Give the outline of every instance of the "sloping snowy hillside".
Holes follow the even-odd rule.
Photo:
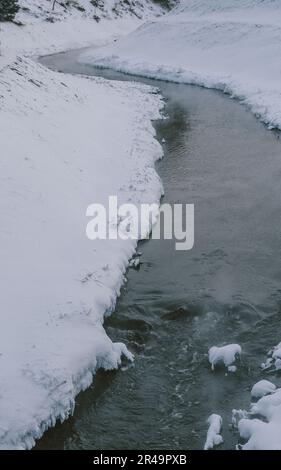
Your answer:
[[[140,21],[135,14],[128,14],[118,20],[106,19],[99,22],[89,16],[94,10],[84,12],[73,6],[69,15],[65,10],[54,22],[47,21],[50,1],[24,0],[20,4],[30,9],[19,12],[17,18],[24,26],[7,23],[1,24],[0,93],[0,132],[1,150],[0,173],[0,282],[1,286],[0,299],[0,449],[30,448],[48,427],[54,425],[57,419],[64,420],[73,412],[75,396],[89,385],[97,368],[111,369],[120,366],[121,355],[132,361],[132,355],[122,343],[113,344],[103,328],[103,318],[114,308],[128,262],[136,247],[136,241],[101,241],[94,244],[86,238],[86,208],[93,203],[107,203],[109,195],[117,195],[120,202],[158,202],[163,189],[154,168],[154,161],[162,155],[161,147],[155,140],[151,119],[160,118],[161,98],[148,87],[69,76],[51,72],[29,57],[75,46],[104,43],[136,26]],[[160,11],[145,1],[136,3],[147,13]]]
[[[19,0],[20,9],[15,18],[15,24],[8,22],[0,23],[0,67],[7,63],[9,57],[14,57],[20,54],[35,55],[83,47],[93,45],[97,46],[129,32],[133,30],[146,19],[153,17],[161,16],[167,10],[152,0],[79,0],[57,1],[53,10],[53,0]]]
[[[117,194],[120,201],[137,201],[157,202],[161,194],[161,185],[153,167],[154,159],[161,157],[161,149],[153,138],[154,132],[149,119],[159,117],[160,98],[145,87],[125,84],[111,84],[104,81],[64,76],[46,70],[29,60],[18,59],[0,78],[1,102],[0,124],[1,154],[0,172],[1,176],[0,197],[1,226],[0,235],[1,326],[0,333],[0,448],[31,447],[38,436],[58,418],[63,419],[71,412],[76,394],[91,383],[92,375],[98,367],[111,368],[117,367],[123,349],[111,343],[102,326],[104,313],[112,310],[122,283],[126,265],[136,246],[136,242],[106,241],[92,242],[87,239],[85,231],[88,220],[85,215],[88,205],[94,202],[107,204],[108,195]]]
[[[281,3],[277,0],[197,0],[183,0],[179,6],[163,17],[147,23],[127,37],[108,47],[88,53],[81,57],[81,61],[119,69],[123,71],[171,80],[177,82],[187,82],[220,89],[239,98],[250,107],[255,114],[271,126],[281,127],[281,58],[280,54],[281,38]]]
[[[54,0],[19,0],[20,10],[17,16],[18,20],[25,19],[29,17],[36,21],[43,19],[47,21],[57,21],[71,16],[78,18],[82,17],[92,19],[98,22],[101,18],[112,18],[112,19],[126,15],[131,15],[140,18],[148,18],[151,13],[160,13],[161,9],[160,4],[151,0],[57,0],[54,5]]]

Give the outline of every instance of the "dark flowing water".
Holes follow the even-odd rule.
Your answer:
[[[118,302],[115,313],[106,322],[106,329],[111,339],[125,342],[136,355],[135,365],[115,372],[99,372],[90,388],[78,397],[74,416],[65,423],[47,432],[36,448],[42,449],[199,449],[203,447],[207,429],[206,418],[213,412],[222,414],[224,443],[220,448],[232,449],[238,441],[238,436],[231,426],[231,408],[248,408],[251,385],[264,376],[259,367],[267,350],[281,340],[281,243],[281,147],[278,133],[267,129],[244,107],[218,92],[197,87],[155,81],[137,78],[137,80],[159,87],[167,102],[166,109],[169,119],[156,123],[157,135],[161,142],[165,137],[165,158],[156,165],[165,187],[164,203],[195,203],[195,247],[189,252],[175,251],[173,241],[150,241],[140,244],[142,265],[139,270],[129,270],[127,283]],[[240,343],[244,354],[235,374],[226,374],[225,370],[211,371],[207,353],[210,346],[232,342]],[[71,52],[41,59],[45,65],[65,72],[101,75],[111,79],[129,80],[134,78],[110,71],[103,71],[77,64],[77,53]]]

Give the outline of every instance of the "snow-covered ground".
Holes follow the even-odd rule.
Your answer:
[[[80,0],[74,3],[83,8],[82,11],[71,5],[65,9],[58,3],[52,12],[52,0],[19,0],[20,10],[16,17],[16,22],[22,26],[10,23],[0,23],[0,70],[9,58],[24,54],[33,56],[94,45],[97,47],[133,30],[147,18],[153,16],[157,17],[163,13],[162,9],[150,0],[140,0],[126,3],[118,0],[97,0],[98,7],[93,6],[91,0]],[[101,17],[102,21],[95,21],[96,17]]]
[[[281,127],[281,58],[280,54],[281,36],[281,4],[279,0],[182,0],[179,6],[163,17],[144,24],[131,34],[113,44],[98,51],[90,51],[81,56],[81,61],[107,67],[112,67],[123,71],[180,82],[192,83],[225,91],[240,99],[251,108],[256,115],[270,126]]]
[[[30,13],[25,13],[25,26],[21,27],[10,24],[1,24],[0,91],[0,132],[1,150],[0,173],[0,248],[1,318],[0,341],[0,448],[30,448],[46,429],[58,419],[64,420],[72,412],[76,394],[89,386],[97,368],[113,369],[119,366],[122,354],[132,361],[132,356],[124,344],[113,344],[102,327],[104,315],[111,312],[124,279],[125,268],[136,247],[136,241],[89,241],[86,236],[86,209],[90,203],[106,203],[109,195],[117,195],[120,202],[158,202],[162,191],[161,183],[154,169],[154,160],[162,156],[162,149],[155,139],[151,119],[160,118],[161,97],[149,87],[126,83],[114,83],[99,79],[62,75],[46,69],[29,57],[34,55],[88,43],[106,42],[119,33],[127,31],[137,23],[129,16],[119,20],[105,20],[99,23],[89,19],[67,16],[54,24],[44,21],[44,16],[30,20]],[[29,0],[28,4],[44,3]]]

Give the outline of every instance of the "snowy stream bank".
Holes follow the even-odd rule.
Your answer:
[[[122,354],[132,359],[125,346],[113,343],[103,329],[103,318],[113,310],[121,287],[128,262],[136,247],[136,241],[101,241],[95,244],[87,239],[85,230],[87,224],[86,209],[92,202],[107,203],[109,195],[117,195],[120,202],[158,202],[162,192],[162,185],[154,169],[154,161],[162,157],[162,148],[154,138],[155,132],[151,120],[159,118],[162,105],[161,97],[151,87],[135,84],[110,83],[102,79],[69,76],[52,72],[28,57],[32,55],[66,48],[79,39],[81,45],[111,41],[121,30],[126,31],[137,23],[132,18],[116,21],[106,21],[90,31],[90,21],[75,18],[56,25],[46,23],[44,29],[39,20],[22,28],[7,24],[1,25],[2,55],[0,59],[0,128],[1,152],[0,173],[1,177],[0,196],[1,227],[0,232],[0,268],[2,317],[0,335],[0,449],[31,448],[46,429],[55,424],[57,419],[64,420],[72,413],[76,395],[90,385],[93,375],[98,368],[111,369],[120,366]]]

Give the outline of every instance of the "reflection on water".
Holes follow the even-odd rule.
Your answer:
[[[173,84],[141,79],[160,88],[167,101],[166,111],[170,118],[155,124],[160,142],[164,139],[165,159],[156,165],[164,184],[165,192],[164,202],[195,204],[195,246],[191,252],[176,252],[173,241],[152,240],[140,244],[142,264],[140,270],[129,270],[127,283],[123,290],[114,315],[106,321],[106,329],[111,339],[124,341],[136,355],[136,364],[111,373],[98,372],[92,387],[78,397],[74,417],[46,433],[36,448],[98,449],[194,449],[203,447],[207,427],[206,419],[210,413],[222,414],[224,443],[221,448],[233,448],[238,438],[230,425],[232,408],[248,407],[249,389],[261,376],[259,366],[268,348],[280,341],[281,295],[280,239],[281,229],[280,207],[281,203],[281,148],[278,134],[268,130],[243,107],[220,93],[191,86]],[[224,369],[212,373],[207,357],[209,346],[236,342],[242,345],[243,355],[237,373],[226,375]],[[88,66],[79,66],[73,52],[43,59],[47,65],[67,71],[105,75],[109,78],[127,80],[128,76],[109,71],[98,71]]]

